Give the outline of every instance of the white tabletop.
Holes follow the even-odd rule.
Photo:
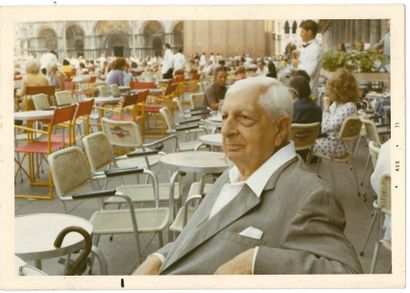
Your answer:
[[[213,134],[208,134],[199,136],[198,139],[201,142],[208,145],[215,146],[222,146],[222,134],[220,133],[217,133]]]
[[[110,103],[113,103],[121,101],[121,99],[120,98],[116,98],[112,96],[108,97],[98,97],[94,98],[94,101],[96,105],[102,105]]]
[[[131,88],[128,86],[118,86],[119,90],[128,90]]]
[[[20,120],[24,121],[35,120],[47,120],[52,118],[54,113],[54,110],[37,110],[35,111],[28,111],[14,112],[14,120]]]
[[[57,257],[82,249],[85,243],[83,236],[75,232],[68,233],[65,237],[61,248],[54,248],[54,242],[58,234],[65,228],[69,226],[78,226],[83,228],[91,235],[93,228],[89,221],[79,217],[65,214],[47,213],[39,213],[20,216],[15,218],[15,255],[26,261]]]
[[[224,171],[228,166],[227,161],[225,158],[225,154],[221,152],[193,151],[188,152],[179,152],[165,155],[160,158],[160,163],[166,166],[185,172],[196,172],[215,173],[219,173]]]

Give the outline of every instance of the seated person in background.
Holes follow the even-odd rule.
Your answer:
[[[268,69],[268,74],[265,76],[269,77],[274,78],[276,79],[277,77],[277,73],[276,68],[273,62],[269,62],[267,67]]]
[[[306,71],[302,70],[295,70],[291,72],[290,76],[293,77],[299,76],[303,77],[309,81],[310,83],[310,77],[307,73]]]
[[[358,52],[363,52],[364,50],[364,43],[361,41],[357,41],[359,42],[356,42],[354,46],[354,50]]]
[[[290,78],[288,85],[291,95],[293,99],[293,114],[292,123],[313,123],[322,121],[322,111],[320,107],[310,98],[311,92],[309,82],[303,75],[296,75]],[[297,152],[301,157],[305,160],[310,150],[302,150]]]
[[[124,68],[123,77],[123,85],[128,86],[129,86],[129,84],[132,78],[132,74],[128,64],[126,63]]]
[[[227,73],[225,68],[223,67],[218,67],[215,71],[214,80],[213,84],[206,89],[205,96],[208,103],[208,106],[213,110],[218,110],[219,106],[219,101],[225,98],[226,90]]]
[[[65,75],[67,79],[67,80],[71,80],[72,78],[75,74],[75,70],[74,68],[67,59],[64,59],[63,62],[62,71]]]
[[[346,69],[342,68],[337,70],[327,82],[326,87],[327,97],[323,97],[323,114],[321,128],[322,134],[334,137],[338,137],[337,136],[344,121],[347,117],[353,116],[357,116],[357,110],[356,103],[359,98],[359,91],[357,82],[351,72]],[[346,152],[347,148],[345,144],[340,142],[336,139],[324,137],[322,138],[318,138],[313,148],[313,152],[319,152],[328,156],[338,157],[343,156]]]
[[[120,86],[124,85],[124,76],[123,72],[125,68],[126,62],[124,58],[119,58],[113,62],[113,68],[110,72],[107,77],[107,82],[109,85],[116,84]]]
[[[56,91],[64,90],[64,83],[65,77],[64,73],[59,70],[58,67],[57,63],[49,63],[47,67],[47,76],[49,83],[49,85],[54,86]]]
[[[222,110],[222,131],[224,151],[234,166],[223,173],[206,196],[175,242],[169,243],[146,259],[133,274],[305,274],[362,273],[361,266],[353,247],[344,234],[345,220],[344,213],[341,205],[325,186],[315,173],[310,171],[295,153],[294,144],[288,139],[292,113],[292,104],[287,88],[276,80],[265,77],[258,77],[238,81],[229,88]]]
[[[45,75],[40,72],[40,63],[33,59],[29,59],[26,64],[26,74],[22,79],[21,86],[21,90],[19,94],[21,98],[22,97],[25,96],[27,87],[37,87],[46,86],[50,85]]]
[[[336,51],[339,52],[346,53],[346,49],[344,43],[338,43],[336,46]]]
[[[309,80],[301,76],[295,76],[291,77],[288,85],[293,99],[293,114],[292,123],[307,123],[322,122],[322,111],[320,107],[309,97],[311,93],[309,84]]]

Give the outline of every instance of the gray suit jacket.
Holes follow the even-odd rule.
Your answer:
[[[345,220],[343,209],[338,201],[324,186],[318,176],[307,169],[302,160],[298,157],[287,162],[272,175],[260,197],[256,197],[247,184],[235,198],[210,219],[208,217],[215,201],[224,184],[229,182],[227,171],[218,179],[213,188],[204,199],[176,241],[169,243],[159,250],[166,258],[160,269],[160,274],[213,274],[218,267],[249,248],[260,247],[255,262],[254,274],[303,274],[362,273],[361,266],[353,247],[344,234]],[[262,230],[263,234],[260,240],[239,235],[239,233],[250,226]]]

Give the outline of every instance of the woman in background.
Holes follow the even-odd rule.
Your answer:
[[[336,70],[332,78],[327,81],[326,89],[327,95],[323,100],[323,112],[321,129],[323,134],[328,136],[337,137],[337,136],[344,121],[347,117],[357,116],[357,108],[355,103],[359,100],[359,90],[357,84],[357,82],[351,72],[343,68]],[[339,142],[337,139],[333,139],[326,137],[318,138],[313,148],[313,152],[319,152],[325,155],[335,157],[341,157],[346,153],[347,147],[343,142]]]

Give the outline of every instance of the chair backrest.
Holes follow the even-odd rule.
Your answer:
[[[58,106],[63,105],[69,105],[75,103],[75,101],[73,97],[71,95],[69,91],[65,90],[63,91],[59,91],[55,92],[55,96],[56,100]]]
[[[192,80],[200,80],[200,75],[197,71],[193,71],[195,72],[192,72]]]
[[[128,95],[124,97],[122,101],[122,106],[123,108],[126,107],[133,105],[135,105],[137,102],[137,95]]]
[[[27,87],[26,91],[26,95],[33,95],[42,93],[47,95],[48,96],[53,96],[55,92],[55,87],[53,86],[41,86],[37,87]]]
[[[159,110],[166,124],[168,131],[170,132],[174,131],[176,127],[175,126],[174,121],[171,114],[169,109],[166,107],[164,107]]]
[[[380,182],[380,191],[378,195],[378,204],[381,209],[383,213],[391,214],[391,176],[386,174],[381,177]]]
[[[94,100],[92,98],[91,100],[79,102],[77,108],[77,110],[75,114],[75,119],[82,116],[86,116],[90,114],[92,110],[94,104]]]
[[[203,107],[206,105],[205,101],[205,97],[204,93],[193,93],[195,94],[191,94],[190,97],[191,108],[194,109]]]
[[[377,162],[378,157],[380,149],[380,145],[376,145],[373,141],[369,141],[369,145],[368,143],[369,149],[369,153],[372,161],[373,167],[375,167]]]
[[[291,125],[290,134],[290,139],[294,142],[296,151],[297,150],[301,150],[310,149],[315,143],[315,142],[320,130],[320,124],[321,123],[317,122],[316,123],[302,124],[297,124],[295,123]]]
[[[138,92],[137,97],[137,103],[140,103],[145,104],[147,98],[149,94],[149,90],[146,90]]]
[[[183,82],[184,80],[184,72],[182,69],[182,71],[178,73],[179,72],[176,72],[174,78],[173,77],[173,82],[177,83],[179,82]]]
[[[102,97],[106,97],[111,96],[111,91],[109,86],[105,84],[106,85],[101,85],[97,87],[99,96]]]
[[[338,138],[343,141],[348,141],[356,139],[359,137],[361,128],[362,127],[362,123],[359,117],[347,117],[343,122],[341,129],[339,133],[339,137]]]
[[[75,87],[75,83],[71,81],[67,80],[69,81],[65,80],[67,81],[64,81],[64,90],[73,91]]]
[[[77,106],[75,103],[74,105],[70,105],[66,107],[58,108],[54,110],[54,114],[52,119],[51,122],[52,125],[59,124],[57,123],[70,122],[70,123],[73,121]]]
[[[167,86],[167,87],[164,94],[165,95],[167,96],[173,94],[175,91],[177,87],[177,84],[175,83],[169,83]]]
[[[111,93],[114,97],[116,97],[120,96],[121,93],[120,92],[119,88],[117,84],[112,84],[110,85]]]
[[[97,76],[91,76],[89,80],[90,83],[95,83],[97,79]]]
[[[378,133],[377,128],[374,122],[370,120],[361,118],[361,120],[365,128],[367,139],[368,141],[372,141],[376,144],[380,146],[381,144],[380,138]]]
[[[32,98],[35,110],[41,110],[48,109],[51,107],[49,101],[48,96],[45,94],[36,94],[32,96]]]
[[[48,156],[49,165],[56,191],[57,194],[61,199],[68,195],[77,188],[88,182],[90,180],[91,176],[90,168],[86,157],[79,147],[75,146],[56,151]]]
[[[155,89],[156,87],[155,82],[148,82],[134,81],[130,81],[130,88],[133,89]]]
[[[99,169],[112,163],[114,159],[114,155],[112,147],[109,141],[106,136],[103,132],[96,132],[83,137],[82,141],[87,158],[92,172],[99,170]]]
[[[110,143],[113,145],[121,147],[130,147],[137,148],[143,144],[142,136],[138,124],[133,121],[112,120],[104,117],[101,121],[102,127],[105,134]]]

